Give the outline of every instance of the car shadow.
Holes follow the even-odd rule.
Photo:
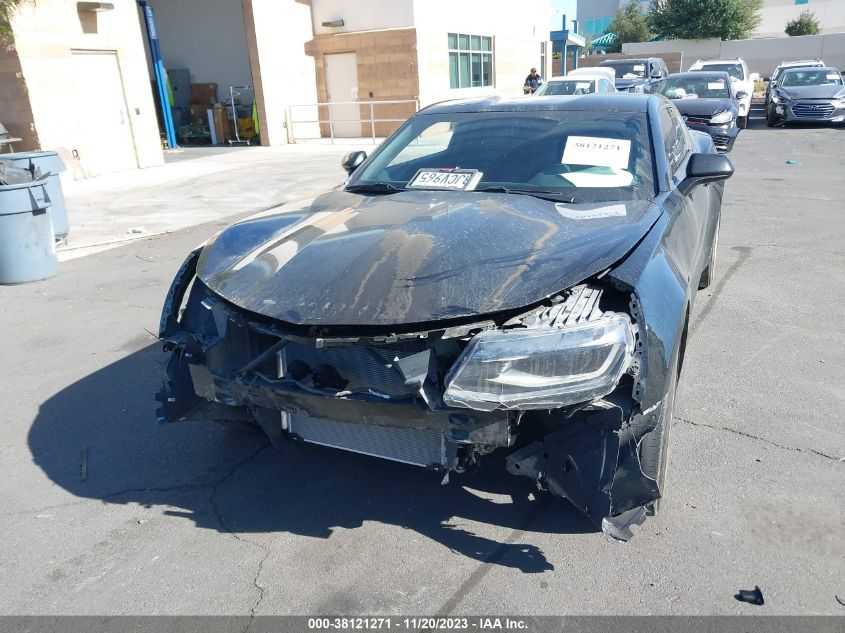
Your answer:
[[[271,447],[263,433],[230,429],[214,423],[190,422],[159,426],[155,421],[153,394],[159,385],[164,357],[157,345],[150,345],[72,384],[43,403],[29,432],[28,442],[34,461],[52,481],[76,496],[116,504],[138,503],[148,507],[168,506],[167,515],[189,518],[200,528],[240,534],[282,532],[328,539],[336,528],[361,528],[365,521],[381,522],[415,531],[467,557],[536,573],[555,568],[538,546],[520,540],[530,533],[591,533],[597,530],[568,503],[538,493],[532,481],[504,473],[502,455],[489,455],[475,474],[453,475],[448,485],[440,485],[442,476],[419,468],[312,445],[288,442],[278,450]],[[475,532],[502,534],[496,527],[513,530],[498,540]]]

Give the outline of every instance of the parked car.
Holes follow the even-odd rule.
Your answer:
[[[754,83],[760,76],[756,73],[750,73],[747,65],[744,60],[737,58],[735,59],[715,59],[697,60],[688,70],[692,72],[703,71],[723,71],[728,73],[736,84],[736,91],[745,93],[746,97],[739,101],[738,127],[742,129],[746,128],[754,89]]]
[[[774,71],[771,77],[763,78],[768,82],[765,95],[765,108],[768,109],[772,93],[778,82],[780,76],[784,70],[794,68],[824,67],[825,63],[819,59],[811,60],[781,61]]]
[[[601,93],[617,93],[613,80],[598,73],[573,75],[551,78],[535,92],[533,96],[568,95],[575,95]]]
[[[653,91],[669,98],[677,108],[690,128],[710,135],[718,151],[730,152],[739,133],[737,122],[739,110],[739,102],[747,96],[741,92],[737,93],[727,72],[694,72],[671,74]]]
[[[827,122],[840,123],[845,121],[845,89],[842,76],[838,70],[832,67],[787,69],[783,71],[773,92],[767,112],[767,126],[773,126],[780,123],[793,122]]]
[[[616,77],[615,86],[618,91],[641,93],[649,93],[654,85],[669,74],[667,66],[661,58],[642,58],[640,59],[615,59],[602,61],[599,65],[600,68],[613,68]]]
[[[503,99],[498,97],[444,102],[418,111],[368,157],[362,152],[350,152],[341,163],[350,175],[346,183],[306,204],[267,211],[229,226],[191,253],[174,278],[163,307],[160,335],[170,355],[157,418],[162,422],[195,419],[259,425],[275,444],[290,438],[421,466],[441,474],[472,471],[483,456],[497,450],[507,453],[506,468],[569,500],[610,537],[625,540],[664,494],[668,445],[676,387],[696,293],[713,282],[723,182],[734,170],[728,158],[715,152],[710,136],[688,130],[674,105],[658,95],[587,95],[581,98]],[[328,470],[332,460],[314,456]]]

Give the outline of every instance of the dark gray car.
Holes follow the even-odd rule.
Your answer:
[[[845,89],[842,76],[837,69],[830,67],[820,68],[798,68],[784,71],[772,94],[767,111],[767,124],[771,126],[788,122],[842,123],[845,119]]]
[[[669,74],[667,67],[663,59],[654,58],[620,59],[607,60],[600,62],[599,66],[605,68],[612,68],[616,75],[615,87],[619,92],[650,93],[653,87]]]
[[[672,100],[690,128],[710,135],[718,151],[730,152],[741,129],[737,125],[739,110],[738,101],[748,96],[743,92],[737,93],[729,75],[723,71],[699,71],[671,74],[655,88],[654,92],[661,94]]]
[[[429,468],[446,484],[450,473],[472,472],[483,456],[498,450],[511,474],[530,477],[539,488],[568,499],[610,537],[625,540],[663,495],[673,403],[695,296],[713,280],[723,183],[734,171],[729,159],[716,153],[709,136],[688,130],[674,106],[661,96],[615,94],[504,100],[497,98],[445,102],[423,109],[408,120],[369,157],[355,151],[343,161],[350,180],[305,205],[268,211],[230,226],[192,253],[178,272],[165,301],[159,333],[170,356],[158,415],[160,423],[196,419],[259,426],[275,445],[288,439],[319,444]]]

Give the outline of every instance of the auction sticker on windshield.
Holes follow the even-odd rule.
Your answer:
[[[576,136],[568,136],[562,159],[563,164],[583,165],[624,169],[628,167],[631,144],[631,140],[609,138]]]
[[[409,182],[406,188],[457,190],[474,190],[483,175],[479,170],[467,169],[420,169]]]

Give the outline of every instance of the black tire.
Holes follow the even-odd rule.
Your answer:
[[[702,272],[699,282],[699,289],[704,289],[710,286],[715,275],[715,271],[717,260],[718,240],[719,234],[720,220],[717,224],[711,246],[709,258],[707,266]]]
[[[766,122],[768,127],[772,127],[776,125],[778,121],[771,107],[767,109]]]
[[[740,129],[746,129],[748,124],[748,115],[744,116],[742,116],[737,118],[737,127]]]
[[[679,370],[679,350],[669,370],[671,377],[663,415],[654,431],[644,437],[640,444],[640,462],[643,473],[657,482],[661,497],[651,504],[651,511],[656,515],[666,498],[666,484],[670,447],[669,442]]]

